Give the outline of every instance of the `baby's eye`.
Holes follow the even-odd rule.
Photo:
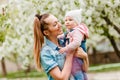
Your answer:
[[[67,21],[67,19],[64,20]]]
[[[69,21],[73,21],[73,19],[69,19]]]

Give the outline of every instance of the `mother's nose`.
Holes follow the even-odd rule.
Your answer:
[[[58,26],[61,27],[62,27],[62,25],[59,21],[58,23]]]

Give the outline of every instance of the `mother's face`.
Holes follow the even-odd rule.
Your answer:
[[[47,17],[45,21],[46,21],[47,24],[48,22],[48,30],[47,28],[48,35],[47,36],[57,37],[59,35],[63,33],[61,24],[55,16],[51,15],[49,15],[48,19]]]

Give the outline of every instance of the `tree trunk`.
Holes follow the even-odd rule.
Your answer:
[[[120,58],[120,52],[118,48],[114,39],[113,36],[107,35],[109,36],[107,36],[114,49],[118,57]]]
[[[114,28],[120,35],[120,28],[119,28],[115,25],[114,24]]]
[[[25,71],[25,73],[29,73],[31,70],[30,64]]]
[[[28,74],[31,70],[30,64],[25,71],[26,78],[27,76],[28,78]]]
[[[110,20],[107,16],[102,18],[107,22],[108,25],[112,25],[116,31],[120,34],[120,28],[115,25],[111,20],[110,22]]]
[[[97,48],[93,47],[93,60],[92,60],[94,65],[95,64],[97,63],[96,53],[96,49]]]
[[[104,33],[108,34],[106,35],[112,45],[112,47],[113,47],[115,52],[120,59],[120,52],[118,48],[117,47],[116,43],[114,39],[114,37],[109,34],[108,29],[102,28],[104,29]],[[120,30],[115,24],[114,25],[112,21],[109,21],[111,20],[107,17],[109,16],[103,16],[105,17],[101,17],[106,21],[107,25],[112,25],[116,31],[120,34]],[[102,13],[104,14],[104,10]]]
[[[5,63],[5,59],[3,57],[1,61],[2,71],[2,75],[5,76],[7,75],[6,67]]]

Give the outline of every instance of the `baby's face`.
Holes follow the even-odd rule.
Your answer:
[[[66,28],[70,30],[71,29],[77,26],[77,24],[75,20],[70,16],[66,16],[65,19],[65,24]]]

